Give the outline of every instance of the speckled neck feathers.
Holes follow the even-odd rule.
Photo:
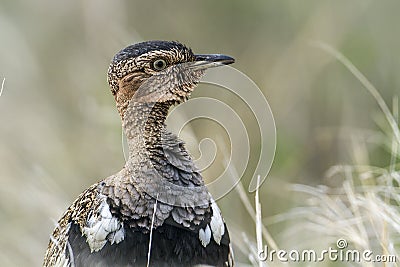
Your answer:
[[[209,200],[209,195],[201,176],[194,164],[189,154],[185,148],[184,142],[174,134],[166,130],[165,120],[171,103],[167,102],[159,103],[149,103],[131,102],[125,114],[123,121],[124,130],[126,135],[129,149],[129,157],[122,172],[117,176],[105,180],[108,187],[125,187],[128,183],[132,184],[140,195],[146,195],[163,203],[174,206],[187,207],[194,207],[208,206]]]
[[[130,104],[123,117],[123,127],[125,135],[126,136],[129,149],[129,157],[128,162],[144,160],[148,160],[151,154],[153,149],[161,145],[162,145],[161,139],[162,135],[165,135],[166,129],[165,120],[167,116],[169,107],[169,103],[145,103],[135,102]]]

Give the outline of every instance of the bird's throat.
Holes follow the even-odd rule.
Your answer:
[[[139,153],[147,153],[154,148],[161,145],[163,133],[165,133],[166,129],[165,121],[167,116],[170,105],[169,103],[151,103],[131,102],[125,112],[123,119],[123,126],[129,149],[129,153],[130,157],[137,157]]]

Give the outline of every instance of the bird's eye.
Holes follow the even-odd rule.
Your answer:
[[[167,66],[167,62],[163,59],[158,59],[154,61],[152,65],[153,65],[153,69],[159,71],[165,69]]]

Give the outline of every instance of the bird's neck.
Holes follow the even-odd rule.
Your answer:
[[[123,120],[123,125],[129,149],[129,159],[139,159],[146,156],[150,151],[160,145],[162,141],[162,137],[166,130],[165,122],[170,104],[168,103],[149,103],[131,102],[126,111]]]

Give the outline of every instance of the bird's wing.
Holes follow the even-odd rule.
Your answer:
[[[69,241],[73,242],[78,236],[72,237],[70,229],[75,229],[75,235],[82,236],[84,242],[88,245],[90,250],[87,255],[91,255],[91,252],[102,251],[102,248],[108,243],[110,245],[122,242],[126,237],[126,229],[146,232],[146,226],[151,227],[152,222],[148,220],[154,210],[140,210],[136,211],[148,215],[146,221],[146,216],[142,217],[134,223],[126,217],[121,216],[121,213],[115,213],[115,208],[110,200],[103,193],[104,184],[100,183],[92,186],[83,192],[71,206],[59,221],[57,226],[52,235],[45,258],[44,266],[74,266],[74,261],[82,261],[82,255],[75,255],[72,248],[74,244],[69,244]],[[215,202],[211,202],[208,209],[204,207],[199,209],[176,207],[169,207],[167,214],[163,214],[165,211],[162,203],[158,203],[157,207],[155,211],[158,216],[159,224],[164,216],[168,216],[158,227],[165,225],[169,225],[189,232],[193,232],[204,248],[219,246],[229,247],[230,244],[228,232],[222,218],[218,207]],[[232,266],[229,262],[233,262],[232,257],[232,252],[228,254],[228,266]],[[139,218],[140,214],[129,214],[129,218]]]
[[[78,225],[81,231],[86,237],[87,242],[93,251],[100,249],[108,239],[111,242],[119,242],[121,237],[120,226],[115,219],[110,218],[109,208],[107,208],[106,197],[99,194],[99,184],[94,184],[79,195],[78,197],[63,215],[57,224],[51,236],[45,256],[43,266],[71,266],[71,248],[68,242],[70,229],[72,224]]]
[[[197,225],[197,223],[194,228],[192,223],[185,225],[177,222],[182,221],[178,218],[172,216],[166,219],[164,223],[166,225],[170,225],[178,229],[181,229],[185,231],[190,231],[194,233],[197,238],[205,250],[211,248],[219,251],[223,247],[227,248],[226,260],[224,266],[230,267],[234,266],[234,258],[232,246],[230,242],[230,239],[228,230],[217,204],[212,198],[211,200],[210,209],[205,211],[205,215],[203,220]],[[180,212],[175,209],[171,213],[172,215],[176,213],[186,218],[191,217],[181,211]]]

